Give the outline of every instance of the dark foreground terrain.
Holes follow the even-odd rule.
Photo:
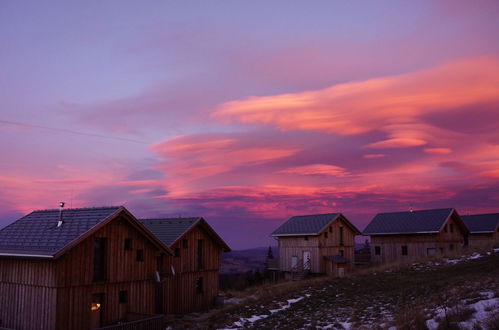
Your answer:
[[[295,329],[387,329],[391,327],[401,329],[499,329],[499,248],[486,253],[458,258],[365,270],[347,279],[318,279],[264,286],[252,292],[245,302],[197,319],[184,320],[171,325],[175,328],[216,328]]]

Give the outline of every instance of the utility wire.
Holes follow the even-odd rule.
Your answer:
[[[149,143],[143,141],[126,138],[114,136],[109,136],[98,134],[85,132],[77,131],[61,128],[57,128],[39,125],[25,123],[13,121],[4,120],[0,119],[0,124],[3,124],[16,126],[34,128],[48,130],[52,131],[65,133],[77,135],[94,137],[114,140],[133,143],[144,144],[148,145]]]

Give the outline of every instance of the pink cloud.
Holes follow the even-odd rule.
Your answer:
[[[452,149],[448,148],[426,148],[425,147],[424,152],[431,154],[442,155],[444,155],[452,153]]]
[[[339,177],[344,177],[350,174],[343,168],[338,166],[333,165],[321,164],[313,164],[309,165],[289,168],[279,171],[279,173],[287,174],[306,175],[319,175]]]

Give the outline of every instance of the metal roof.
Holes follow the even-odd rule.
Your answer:
[[[455,210],[452,208],[446,208],[444,209],[439,209],[412,211],[385,213],[380,213],[376,215],[364,230],[363,235],[402,234],[433,233],[438,233],[444,223]]]
[[[499,225],[499,213],[493,213],[489,214],[479,214],[475,215],[461,216],[462,219],[471,232],[469,233],[491,233],[496,231],[496,229]]]
[[[288,236],[311,235],[317,235],[328,225],[333,221],[340,217],[345,221],[346,225],[350,227],[355,233],[360,234],[360,231],[352,224],[340,213],[329,213],[327,214],[321,214],[297,216],[292,217],[274,231],[271,235],[274,236]]]
[[[166,245],[170,246],[193,226],[196,225],[194,224],[202,218],[199,217],[192,217],[188,218],[172,218],[150,219],[139,219],[139,221]]]
[[[206,230],[211,237],[218,243],[225,252],[231,251],[230,247],[225,242],[202,217],[192,217],[188,218],[170,218],[148,219],[139,219],[140,222],[167,246],[171,247],[174,243],[195,226],[199,225]]]
[[[59,209],[34,211],[11,224],[0,230],[0,255],[7,256],[51,258],[79,237],[90,230],[103,221],[124,208],[117,206],[115,207],[81,208],[77,209],[64,209],[62,215],[63,222],[62,226],[58,227],[59,213]]]

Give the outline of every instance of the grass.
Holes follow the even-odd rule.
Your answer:
[[[481,292],[487,290],[499,295],[499,252],[490,256],[427,270],[415,270],[406,264],[386,265],[360,271],[348,278],[338,279],[320,277],[298,282],[284,282],[272,285],[268,284],[248,289],[243,292],[230,292],[234,297],[255,297],[241,305],[231,306],[213,313],[198,326],[208,328],[227,328],[242,317],[250,317],[254,315],[269,315],[269,309],[278,308],[280,303],[292,298],[310,295],[287,309],[246,326],[255,328],[270,329],[284,328],[288,329],[321,327],[331,324],[341,328],[340,322],[348,322],[356,329],[364,329],[387,328],[393,325],[400,329],[425,329],[425,320],[436,317],[429,314],[439,307],[446,306],[450,322],[444,326],[453,327],[460,320],[469,319],[473,312],[469,306],[455,307],[464,299],[478,301]]]

